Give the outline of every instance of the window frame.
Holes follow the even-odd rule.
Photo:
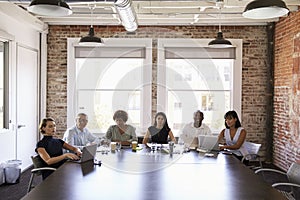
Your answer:
[[[143,65],[148,67],[143,68],[143,84],[145,85],[143,91],[142,96],[152,96],[152,39],[146,38],[104,38],[104,43],[106,48],[113,47],[111,48],[120,47],[124,48],[129,47],[135,47],[139,48],[141,47],[145,48],[145,59]],[[67,84],[67,126],[70,127],[74,125],[74,120],[78,111],[75,108],[77,108],[77,97],[73,98],[76,90],[76,67],[72,67],[76,65],[75,51],[75,47],[78,46],[78,42],[81,38],[68,38],[67,41],[68,50],[67,61],[68,59],[67,70],[68,77]],[[141,117],[140,128],[141,132],[145,131],[151,122],[148,113],[151,113],[152,108],[152,104],[151,98],[142,98],[141,105]]]
[[[189,47],[193,48],[206,47],[211,40],[212,39],[170,39],[158,39],[158,51],[157,83],[157,112],[163,111],[167,113],[168,108],[167,103],[168,102],[166,93],[167,94],[166,83],[166,68],[165,49],[169,47],[174,47],[178,48],[182,47],[185,48]],[[241,115],[241,108],[242,86],[242,39],[229,39],[235,48],[235,54],[236,58],[233,61],[233,65],[234,65],[232,73],[232,77],[233,79],[231,87],[231,94],[230,109],[236,111],[240,117]]]
[[[11,89],[14,87],[12,79],[10,72],[13,68],[13,64],[12,59],[13,61],[12,52],[14,47],[12,43],[12,42],[15,38],[13,36],[6,32],[0,30],[0,41],[3,42],[4,47],[3,68],[3,120],[3,126],[4,127],[0,128],[0,132],[5,132],[10,129],[12,129],[11,123],[11,119],[12,105],[14,100],[10,98]]]

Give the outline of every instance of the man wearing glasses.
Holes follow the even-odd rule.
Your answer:
[[[75,120],[76,124],[72,127],[67,129],[65,133],[64,134],[63,140],[67,142],[69,144],[76,147],[81,149],[85,146],[92,144],[97,144],[99,143],[99,139],[89,131],[86,127],[86,126],[88,122],[88,116],[84,113],[78,113],[76,118]]]

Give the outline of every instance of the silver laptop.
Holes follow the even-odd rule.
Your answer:
[[[200,151],[205,152],[209,152],[213,150],[219,150],[218,145],[218,136],[208,135],[202,135],[198,136],[198,146],[197,150]]]
[[[191,150],[195,150],[198,146],[199,143],[198,138],[199,137],[194,137],[190,144],[188,144],[188,145]]]
[[[83,148],[81,158],[78,160],[71,160],[72,162],[81,163],[91,160],[94,160],[96,154],[97,148],[97,144],[92,144],[94,145],[84,146]]]

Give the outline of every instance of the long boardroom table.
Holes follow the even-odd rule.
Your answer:
[[[263,181],[261,177],[255,174],[232,155],[227,155],[220,153],[215,153],[214,156],[208,157],[203,153],[192,151],[187,153],[170,155],[162,152],[152,152],[144,147],[141,151],[133,152],[128,149],[106,154],[98,152],[96,158],[102,162],[101,166],[95,165],[93,161],[80,164],[77,163],[67,162],[23,198],[23,200],[45,200],[49,199],[66,200],[78,200],[103,199],[108,200],[115,199],[122,200],[126,199],[155,200],[193,199],[192,198],[207,200],[273,200],[286,199],[279,192]]]

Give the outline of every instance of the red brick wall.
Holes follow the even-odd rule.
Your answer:
[[[274,163],[282,169],[288,169],[291,163],[296,161],[300,161],[300,138],[299,133],[300,101],[300,22],[300,12],[296,13],[292,13],[287,17],[282,19],[276,24],[275,33],[275,57],[274,80],[274,156]]]
[[[272,120],[268,112],[272,109],[272,90],[270,86],[272,82],[270,74],[270,68],[267,62],[267,31],[266,26],[238,26],[236,27],[221,27],[225,38],[243,39],[243,57],[242,80],[242,114],[241,118],[243,127],[247,130],[249,140],[261,143],[263,144],[262,153],[265,153],[267,144],[273,143],[269,138],[272,131],[270,124]],[[48,73],[47,110],[47,115],[54,117],[57,121],[57,129],[58,133],[63,133],[67,127],[66,126],[67,100],[66,96],[67,70],[67,48],[66,41],[68,37],[79,37],[87,35],[89,26],[50,26],[48,38]],[[128,34],[125,32],[123,27],[94,26],[96,35],[105,38],[113,37],[124,38],[152,38],[155,47],[157,38],[215,38],[219,27],[180,26],[162,27],[139,27],[136,33]],[[152,98],[153,105],[156,105],[156,89],[155,85],[156,81],[156,59],[154,56],[153,61],[153,90]]]

